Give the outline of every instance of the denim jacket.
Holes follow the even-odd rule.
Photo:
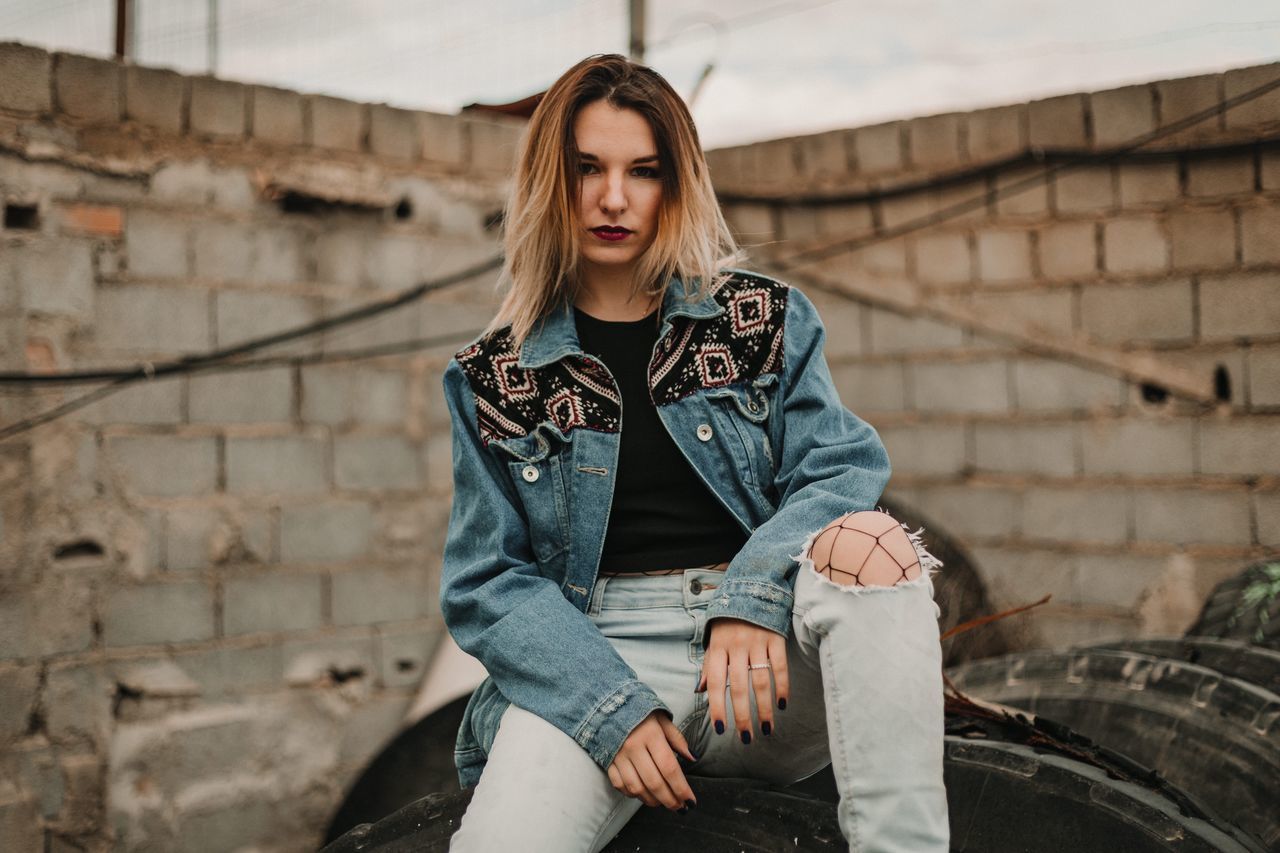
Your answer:
[[[451,357],[442,379],[451,422],[454,495],[444,549],[440,597],[445,624],[460,647],[483,662],[489,676],[470,698],[457,738],[455,760],[463,788],[477,784],[502,716],[510,702],[542,717],[570,736],[603,768],[607,768],[628,734],[655,709],[670,710],[623,660],[586,614],[596,580],[611,507],[623,416],[620,394],[605,364],[580,348],[571,303],[563,299],[516,351],[506,327],[474,341]],[[798,288],[755,273],[734,269],[721,286],[702,300],[680,278],[672,278],[661,305],[661,325],[649,366],[650,396],[665,427],[689,463],[750,538],[729,564],[706,618],[735,617],[786,635],[790,627],[797,553],[809,535],[843,513],[874,508],[890,476],[889,459],[876,431],[842,405],[823,354],[825,329],[812,302]]]

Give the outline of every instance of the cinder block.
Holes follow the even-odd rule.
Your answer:
[[[808,205],[802,206],[783,205],[778,207],[778,220],[780,228],[779,240],[802,240],[814,238],[819,235],[818,214],[817,208]]]
[[[160,165],[151,176],[150,187],[151,198],[183,206],[205,208],[211,200],[213,175],[208,159],[168,161]],[[198,235],[210,226],[208,222],[202,222]]]
[[[1092,285],[1081,291],[1081,320],[1085,334],[1105,342],[1158,341],[1189,340],[1193,333],[1193,302],[1191,281],[1183,279],[1147,284],[1122,286]]]
[[[735,203],[725,206],[724,213],[728,224],[739,242],[748,245],[770,242],[776,238],[772,207],[764,204]]]
[[[208,350],[212,345],[208,312],[208,294],[201,291],[143,285],[122,285],[99,289],[96,295],[97,315],[94,338],[100,347],[121,351],[155,353],[164,352],[196,352]]]
[[[257,646],[236,646],[174,653],[171,659],[199,685],[202,695],[207,699],[216,699],[226,693],[241,695],[247,692],[278,688],[283,682],[283,671],[281,647],[273,642]]]
[[[1082,443],[1084,474],[1113,475],[1120,474],[1145,476],[1192,475],[1194,432],[1192,420],[1156,421],[1137,418],[1124,418],[1111,420],[1094,420],[1082,428]]]
[[[955,363],[912,363],[909,368],[912,378],[914,408],[918,411],[991,413],[1008,411],[1010,407],[1008,372],[1008,364],[1002,359],[991,361],[970,361]]]
[[[354,560],[368,554],[373,536],[373,513],[369,504],[354,502],[324,502],[282,508],[281,514],[281,560],[285,563],[330,563]]]
[[[1037,166],[1002,170],[995,175],[996,211],[1001,216],[1029,217],[1045,215],[1049,210],[1049,180],[1045,176],[1045,167]]]
[[[370,150],[375,154],[399,161],[408,162],[416,160],[420,147],[419,127],[417,114],[413,111],[394,108],[383,104],[375,104],[370,106],[370,125],[369,142]]]
[[[794,140],[801,161],[803,174],[818,181],[829,181],[847,176],[851,171],[846,144],[849,134],[845,129],[830,132],[808,135]]]
[[[869,338],[865,347],[867,353],[882,354],[918,351],[929,351],[959,348],[963,346],[963,330],[957,325],[945,323],[922,317],[908,317],[892,312],[869,307]]]
[[[335,484],[338,488],[356,490],[414,489],[422,486],[423,474],[418,463],[418,449],[401,436],[339,436],[334,439],[334,464]]]
[[[1244,263],[1249,264],[1265,263],[1280,261],[1280,206],[1274,205],[1266,207],[1245,208],[1240,211],[1241,225],[1242,258]]]
[[[799,148],[794,138],[763,141],[754,145],[758,172],[757,181],[768,187],[792,187],[804,178],[799,157]]]
[[[338,761],[344,766],[362,767],[375,757],[388,741],[402,729],[404,717],[412,700],[411,694],[386,691],[356,708],[345,726],[338,753]]]
[[[972,545],[969,549],[996,609],[1028,604],[1048,594],[1052,595],[1055,604],[1073,596],[1075,582],[1075,556],[1054,551],[1028,549],[1024,546],[1010,547],[991,547]]]
[[[13,593],[0,597],[0,660],[41,658],[59,654],[79,652],[89,648],[93,641],[93,590],[72,576],[54,575],[19,593]]]
[[[327,491],[329,482],[327,443],[322,437],[309,435],[255,438],[229,437],[226,441],[226,491],[235,494],[286,494],[291,495],[318,494]]]
[[[1182,270],[1229,267],[1234,266],[1236,255],[1236,229],[1231,211],[1210,209],[1185,209],[1170,215],[1166,222],[1171,244],[1173,267]]]
[[[40,666],[24,666],[11,669],[0,669],[0,743],[8,743],[27,734],[31,722],[30,717],[36,703],[41,685]]]
[[[45,845],[45,835],[42,825],[39,804],[34,796],[20,792],[15,786],[6,785],[5,790],[0,791],[0,842],[5,850],[18,851],[34,851],[47,849]]]
[[[188,379],[190,422],[195,423],[242,423],[287,422],[293,420],[293,370],[287,367],[218,373],[194,374]]]
[[[419,134],[421,139],[419,156],[426,162],[443,165],[456,170],[466,166],[466,137],[463,120],[456,115],[445,115],[427,112],[416,113]]]
[[[174,71],[128,64],[124,67],[125,117],[166,133],[177,135],[184,132],[186,108],[189,95],[188,78]]]
[[[332,366],[315,366],[303,369],[301,392],[302,399],[301,412],[303,421],[339,425],[348,425],[354,423],[386,425],[402,423],[407,416],[408,394],[406,375],[402,372]]]
[[[206,219],[194,230],[193,239],[194,274],[197,279],[213,282],[248,282],[252,280],[254,263],[253,250],[256,227],[246,223]]]
[[[1249,401],[1253,408],[1280,406],[1280,347],[1254,345],[1248,352]]]
[[[1068,335],[1073,332],[1072,292],[1064,288],[1014,292],[1006,293],[974,293],[971,298],[973,308],[986,316],[992,316],[1004,319],[1019,319],[1056,333]]]
[[[208,569],[215,561],[212,552],[214,538],[226,538],[220,529],[224,524],[219,512],[209,507],[173,508],[164,513],[164,557],[162,564],[167,571],[190,571]]]
[[[1126,383],[1119,378],[1066,362],[1050,359],[1020,359],[1014,362],[1014,383],[1017,407],[1024,410],[1039,411],[1087,411],[1104,410],[1123,406],[1126,395]]]
[[[399,289],[412,286],[425,278],[425,243],[421,237],[416,235],[392,233],[370,239],[367,248],[368,269],[365,274],[368,281],[379,289]]]
[[[1086,148],[1090,143],[1086,133],[1085,110],[1085,95],[1073,94],[1033,101],[1028,104],[1028,143],[1033,148]]]
[[[292,146],[304,144],[305,138],[303,96],[294,91],[264,86],[253,86],[248,89],[252,104],[252,137],[271,144]]]
[[[923,192],[907,192],[907,193],[884,196],[879,199],[880,217],[884,228],[893,229],[925,219],[935,213],[936,208],[930,196]]]
[[[331,601],[333,622],[337,625],[360,625],[414,619],[429,613],[428,592],[422,574],[413,570],[387,569],[358,569],[333,573]]]
[[[313,244],[318,282],[355,286],[364,285],[364,274],[369,265],[366,255],[367,246],[376,233],[370,230],[332,229]]]
[[[1142,489],[1134,492],[1135,514],[1135,538],[1140,541],[1157,541],[1183,545],[1192,543],[1250,545],[1252,538],[1250,516],[1249,495],[1247,491],[1170,490],[1154,490]]]
[[[1244,128],[1273,124],[1280,113],[1280,89],[1274,89],[1226,112],[1225,120],[1227,128]],[[1232,99],[1280,78],[1280,62],[1264,65],[1229,70],[1223,76],[1223,93],[1226,99]]]
[[[1265,150],[1261,152],[1260,165],[1260,176],[1263,189],[1270,190],[1280,189],[1280,151],[1272,150]]]
[[[467,117],[466,122],[466,131],[469,142],[469,156],[468,165],[470,170],[501,175],[509,175],[514,171],[516,155],[521,134],[524,128],[524,122],[501,121]]]
[[[310,115],[311,143],[314,147],[355,152],[363,151],[369,119],[368,105],[356,103],[351,101],[322,95],[311,95],[305,98]]]
[[[960,129],[964,116],[960,113],[950,113],[914,119],[907,123],[910,159],[913,167],[927,169],[946,169],[959,165],[962,159],[960,147]]]
[[[250,577],[228,578],[224,584],[223,631],[228,636],[259,632],[272,633],[303,630],[318,627],[322,621],[322,576],[317,574],[289,573],[276,573]]]
[[[60,111],[75,118],[104,123],[119,122],[122,114],[120,65],[113,61],[66,53],[54,53],[55,92]]]
[[[247,87],[239,83],[208,77],[191,77],[190,82],[191,89],[190,102],[190,129],[192,133],[214,139],[242,139],[246,134],[247,100]]]
[[[854,131],[853,148],[856,159],[858,174],[864,176],[880,173],[901,171],[903,164],[903,158],[905,127],[903,121],[858,128]]]
[[[824,345],[824,353],[830,359],[861,355],[864,349],[865,309],[860,303],[818,290],[805,291],[821,316],[827,335]]]
[[[421,682],[437,646],[445,634],[442,624],[435,620],[404,626],[381,626],[378,630],[377,643],[380,679],[383,685],[389,687],[415,687]]]
[[[1072,167],[1057,173],[1053,179],[1054,208],[1059,214],[1094,213],[1111,210],[1115,207],[1115,200],[1111,167],[1104,165]]]
[[[340,635],[308,640],[293,640],[285,642],[282,652],[285,682],[292,687],[333,684],[335,672],[367,686],[373,681],[376,670],[372,632],[368,629],[359,629],[359,634],[349,629]]]
[[[67,239],[45,239],[23,244],[17,244],[6,248],[6,253],[12,253],[11,264],[22,302],[27,311],[42,314],[70,317],[85,324],[93,321],[95,288],[91,244],[86,241]]]
[[[1154,89],[1150,85],[1144,84],[1091,93],[1089,99],[1093,123],[1094,143],[1103,148],[1117,147],[1154,131],[1157,125]]]
[[[1187,161],[1187,192],[1189,196],[1203,198],[1249,194],[1254,193],[1254,165],[1252,156],[1196,158]]]
[[[1222,99],[1222,74],[1215,74],[1155,82],[1159,105],[1161,126],[1167,126],[1220,106]],[[1187,128],[1183,133],[1192,136],[1205,136],[1217,131],[1221,114],[1215,110],[1212,114]]]
[[[1091,276],[1097,271],[1099,259],[1096,225],[1092,222],[1052,222],[1039,231],[1037,244],[1040,272],[1043,277],[1057,279]]]
[[[0,78],[6,82],[0,89],[0,108],[29,113],[45,113],[52,109],[52,59],[49,53],[41,49],[12,42],[0,43]]]
[[[1145,555],[1075,554],[1076,578],[1072,593],[1065,599],[1072,604],[1118,607],[1132,610],[1141,602],[1148,591],[1158,586],[1167,575],[1170,557],[1144,556]]]
[[[1200,336],[1206,340],[1236,338],[1244,336],[1273,336],[1280,327],[1280,277],[1273,273],[1259,273],[1219,277],[1207,277],[1201,280],[1199,293],[1200,311]]]
[[[327,352],[386,345],[390,343],[415,339],[427,333],[421,326],[420,317],[434,318],[439,325],[434,325],[431,331],[453,335],[457,330],[457,326],[446,326],[440,323],[443,312],[434,312],[434,306],[425,301],[400,307],[351,324],[328,330],[322,335],[322,348]],[[335,316],[369,303],[367,297],[357,300],[340,299],[327,302],[324,310],[325,316]]]
[[[216,293],[217,341],[219,346],[226,346],[316,322],[321,316],[320,306],[315,298],[263,292],[222,290]],[[291,350],[313,352],[319,349],[319,335],[292,342]]]
[[[87,423],[98,424],[177,424],[184,420],[182,405],[182,381],[175,378],[166,378],[132,384],[116,393],[94,402],[77,413],[78,417]]]
[[[1170,252],[1169,242],[1156,219],[1140,218],[1108,220],[1103,225],[1103,266],[1108,272],[1119,273],[1153,272],[1168,269]]]
[[[117,205],[105,205],[73,203],[59,206],[58,211],[60,229],[63,233],[78,234],[115,240],[123,235],[124,221],[124,209]]]
[[[1122,163],[1118,165],[1119,190],[1121,206],[1125,208],[1150,205],[1164,205],[1177,199],[1180,194],[1178,166],[1175,160],[1146,162]]]
[[[212,591],[206,583],[200,581],[115,587],[106,591],[103,603],[103,641],[108,646],[120,646],[205,640],[214,636]]]
[[[1074,476],[1077,472],[1075,462],[1078,426],[1073,423],[975,423],[973,427],[977,469],[1007,473],[1036,474],[1065,477]]]
[[[970,283],[973,279],[972,261],[969,234],[962,232],[928,233],[914,239],[915,265],[917,276],[922,283],[940,285],[954,285]]]
[[[1115,488],[1062,488],[1032,487],[1023,492],[1021,506],[1021,534],[1024,539],[1035,541],[1047,540],[1078,545],[1088,543],[1114,544],[1128,541],[1133,498],[1128,490]]]
[[[189,275],[188,252],[188,224],[168,214],[149,210],[131,210],[127,219],[125,235],[125,248],[130,275],[134,277],[159,278],[185,278]]]
[[[146,496],[183,496],[208,494],[216,489],[218,468],[215,438],[209,437],[184,437],[160,435],[112,436],[106,439],[107,459],[128,490]]]
[[[1253,493],[1256,515],[1258,522],[1259,544],[1269,546],[1280,544],[1280,492]]]
[[[967,468],[965,424],[954,423],[929,423],[876,428],[886,448],[895,474],[950,476],[958,474]]]
[[[977,538],[1003,537],[1013,535],[1016,529],[1020,498],[1017,492],[1006,488],[969,485],[944,485],[926,484],[917,489],[917,503],[921,512],[965,543]]]
[[[1027,120],[1027,110],[1025,105],[1021,104],[974,111],[966,115],[967,129],[966,137],[969,161],[984,163],[1011,157],[1024,151],[1027,146],[1026,132]]]
[[[899,412],[907,409],[903,363],[875,364],[852,363],[848,364],[835,364],[831,366],[832,376],[842,402],[853,411],[863,416],[869,412]]]
[[[1236,475],[1248,477],[1272,476],[1280,472],[1280,442],[1276,442],[1276,427],[1273,417],[1255,416],[1227,421],[1209,420],[1202,421],[1199,437],[1200,473]]]
[[[984,230],[979,230],[976,236],[977,275],[983,283],[999,283],[1028,280],[1032,278],[1031,243],[1029,232],[1021,230]]]

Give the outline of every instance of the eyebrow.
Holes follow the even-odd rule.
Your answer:
[[[656,161],[660,160],[656,153],[638,158],[632,161],[632,165],[636,165]],[[593,154],[585,152],[579,152],[579,157],[584,160],[597,161],[598,163],[599,158]]]

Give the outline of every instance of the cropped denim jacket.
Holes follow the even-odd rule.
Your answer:
[[[444,549],[440,597],[445,624],[460,647],[483,662],[489,675],[471,697],[456,740],[455,759],[462,787],[476,785],[509,702],[541,716],[571,737],[606,769],[628,734],[655,709],[670,710],[622,659],[587,615],[611,509],[623,416],[620,394],[605,364],[580,348],[570,302],[563,300],[516,350],[506,327],[474,341],[451,357],[442,379],[451,422],[454,495]],[[661,325],[649,366],[650,395],[662,422],[692,467],[749,537],[728,567],[706,618],[735,617],[785,635],[789,630],[798,553],[809,535],[843,513],[874,508],[890,476],[889,460],[876,430],[841,404],[823,353],[825,329],[812,302],[798,288],[755,273],[734,269],[714,293],[698,301],[693,286],[672,278],[661,307]]]

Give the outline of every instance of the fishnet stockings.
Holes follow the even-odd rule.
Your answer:
[[[823,531],[815,540],[810,549],[811,556],[816,549],[819,541],[829,534],[833,537],[829,554],[834,554],[839,536],[843,533],[853,533],[871,537],[875,542],[856,572],[834,567],[829,560],[825,566],[818,567],[815,560],[815,570],[830,580],[843,585],[851,585],[832,576],[834,572],[851,578],[853,586],[864,587],[870,586],[862,582],[861,575],[871,557],[878,549],[891,559],[902,575],[886,586],[892,586],[911,579],[907,574],[910,569],[921,565],[918,555],[914,561],[905,566],[887,549],[880,542],[880,538],[902,529],[896,524],[880,534],[874,534],[856,527],[846,527],[845,523],[853,514],[849,514],[841,518],[838,526]]]

